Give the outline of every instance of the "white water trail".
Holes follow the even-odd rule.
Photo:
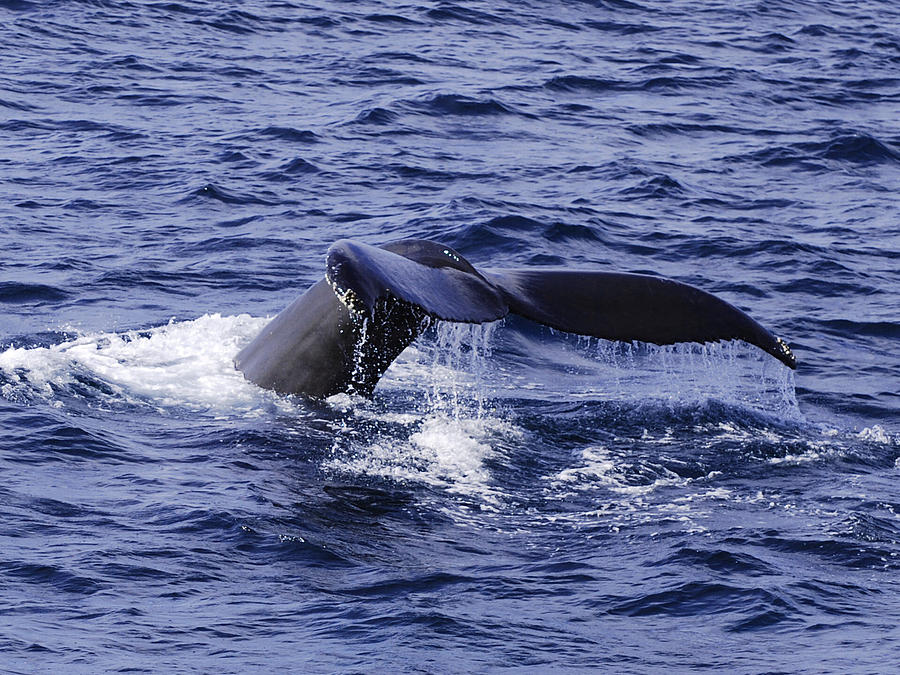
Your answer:
[[[4,382],[0,394],[11,400],[39,397],[58,407],[63,405],[67,397],[61,393],[87,381],[93,383],[100,401],[103,397],[166,408],[179,407],[225,413],[254,413],[266,399],[269,404],[275,397],[246,381],[233,365],[233,359],[241,347],[258,333],[267,320],[246,315],[223,317],[217,313],[185,321],[171,320],[168,324],[145,330],[131,330],[119,333],[88,333],[49,347],[10,347],[0,353],[0,367]]]

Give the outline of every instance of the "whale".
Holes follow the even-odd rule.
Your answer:
[[[345,238],[328,247],[324,276],[269,322],[234,358],[235,367],[252,383],[279,393],[322,399],[342,392],[371,397],[381,377],[394,360],[434,321],[480,323],[496,321],[512,314],[561,331],[613,341],[642,342],[660,345],[738,340],[754,345],[793,370],[797,361],[788,345],[736,306],[702,289],[664,277],[614,271],[559,268],[477,269],[452,247],[430,240],[406,239],[377,246]]]

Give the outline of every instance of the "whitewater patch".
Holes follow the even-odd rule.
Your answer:
[[[486,462],[503,457],[503,446],[518,439],[523,433],[510,423],[497,417],[459,418],[445,412],[433,411],[420,416],[404,416],[400,418],[390,413],[373,416],[382,425],[366,425],[366,419],[373,420],[372,415],[354,411],[354,420],[337,434],[331,458],[325,463],[325,468],[336,472],[382,478],[402,483],[424,484],[457,494],[477,498],[481,506],[499,506],[505,496],[501,488],[496,484]]]
[[[49,347],[11,347],[0,353],[0,371],[4,380],[0,393],[9,400],[41,398],[56,406],[64,405],[64,392],[82,397],[85,385],[98,396],[165,407],[183,407],[202,410],[247,412],[259,407],[264,396],[269,404],[275,397],[246,381],[231,363],[238,350],[259,331],[268,319],[241,315],[224,317],[218,314],[207,314],[196,319],[183,321],[171,320],[168,324],[144,330],[132,330],[119,333],[88,333]]]
[[[608,449],[602,446],[590,446],[581,451],[579,465],[562,470],[554,476],[545,478],[550,481],[550,491],[560,491],[554,497],[558,499],[568,495],[570,491],[582,491],[602,487],[619,494],[637,496],[645,495],[662,487],[676,485],[685,485],[693,480],[689,478],[684,478],[662,466],[652,467],[657,476],[649,482],[642,476],[639,482],[627,473],[628,466],[619,458],[614,457]]]

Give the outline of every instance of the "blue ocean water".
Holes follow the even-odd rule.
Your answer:
[[[900,589],[900,9],[887,0],[704,3],[615,0],[584,2],[220,2],[0,0],[0,547],[0,669],[9,672],[397,672],[568,671],[891,672],[898,664]],[[413,236],[448,243],[481,268],[557,265],[662,274],[702,287],[738,305],[791,344],[800,362],[796,373],[742,343],[664,348],[568,337],[515,318],[489,326],[437,326],[400,357],[369,401],[340,396],[319,403],[278,396],[245,382],[230,361],[270,318],[322,275],[325,249],[343,236],[375,244]]]

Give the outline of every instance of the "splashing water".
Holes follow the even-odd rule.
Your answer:
[[[414,408],[418,414],[439,413],[458,420],[485,416],[492,402],[507,396],[526,397],[529,391],[562,396],[568,399],[611,400],[661,400],[680,405],[713,400],[795,419],[800,417],[795,394],[793,373],[753,347],[738,342],[662,346],[613,342],[552,332],[548,339],[534,339],[510,330],[496,331],[501,322],[474,324],[437,322],[388,369],[378,389],[389,396],[415,389]],[[246,382],[233,367],[233,357],[269,320],[245,315],[226,317],[213,314],[143,330],[82,335],[49,347],[10,347],[0,353],[3,395],[7,398],[38,396],[52,398],[55,391],[86,378],[120,396],[151,400],[164,406],[217,407],[251,405],[259,399],[246,393],[260,391]]]
[[[630,406],[638,419],[662,410],[703,407],[713,401],[785,421],[802,419],[794,394],[793,373],[757,349],[738,343],[664,346],[620,343],[555,334],[546,340],[533,340],[513,331],[495,331],[500,322],[477,325],[438,322],[422,339],[406,350],[385,375],[376,404],[339,397],[332,400],[354,418],[343,426],[353,434],[336,440],[330,468],[403,481],[415,481],[470,495],[477,494],[495,504],[502,498],[487,467],[519,444],[526,432],[505,413],[503,400],[527,398],[530,391],[545,400],[551,393],[567,400],[614,402],[618,406]],[[572,469],[566,477],[600,474]],[[640,491],[668,484],[665,476],[658,482]],[[627,493],[639,488],[625,485]]]
[[[424,356],[426,366],[429,370],[429,378],[426,393],[428,406],[435,409],[446,409],[457,419],[470,414],[480,419],[485,411],[485,400],[489,395],[486,377],[491,371],[490,365],[492,337],[497,326],[497,322],[482,324],[464,324],[441,322],[435,326],[435,336],[433,342],[427,346]]]
[[[328,468],[337,471],[374,476],[399,481],[412,481],[446,489],[454,493],[478,496],[484,503],[497,503],[500,497],[491,485],[492,478],[484,463],[497,454],[499,446],[521,435],[520,431],[504,420],[500,412],[488,406],[488,389],[485,379],[490,370],[491,340],[496,324],[462,324],[437,322],[389,368],[379,387],[383,393],[375,403],[340,395],[328,400],[347,415],[335,442]],[[417,392],[413,398],[403,395],[412,388]]]
[[[758,349],[739,341],[700,344],[688,343],[661,346],[647,343],[627,343],[567,334],[545,328],[546,335],[535,339],[521,335],[513,335],[493,350],[501,364],[512,359],[528,358],[534,365],[528,372],[519,372],[506,379],[506,393],[521,398],[563,398],[567,400],[584,400],[641,403],[651,401],[675,407],[702,404],[715,401],[732,406],[751,409],[783,419],[802,420],[795,394],[794,372]]]

